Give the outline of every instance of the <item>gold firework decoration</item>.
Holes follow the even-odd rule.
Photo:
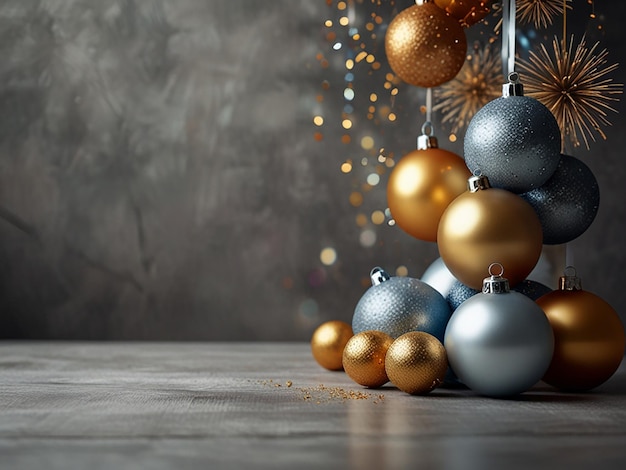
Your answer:
[[[532,22],[536,29],[546,28],[552,24],[554,17],[563,14],[564,0],[516,0],[516,18],[523,24],[527,24]],[[572,7],[567,5],[568,10]],[[567,0],[569,3],[571,0]]]
[[[451,132],[455,133],[466,126],[477,111],[490,101],[501,95],[502,79],[502,69],[501,60],[498,54],[494,54],[490,46],[475,46],[473,54],[469,55],[462,68],[455,78],[435,89],[435,97],[439,101],[432,110],[442,112],[442,124],[452,123]]]
[[[522,24],[527,24],[532,23],[536,29],[545,29],[552,25],[555,17],[563,14],[564,3],[563,0],[516,0],[516,21]],[[494,15],[502,15],[502,6],[496,2],[493,6]],[[494,29],[497,34],[502,26],[502,20],[501,16]],[[571,10],[571,0],[566,0],[566,9]]]
[[[553,41],[553,56],[542,43],[538,52],[530,52],[528,61],[520,60],[518,63],[524,85],[525,95],[537,99],[550,109],[556,118],[562,133],[562,147],[567,137],[576,148],[581,145],[580,138],[589,150],[589,139],[595,142],[594,131],[606,140],[606,136],[601,127],[612,125],[606,116],[609,111],[618,112],[611,104],[620,100],[614,96],[622,93],[623,84],[614,83],[607,75],[617,69],[618,64],[607,65],[607,49],[597,52],[599,42],[588,49],[584,37],[574,50],[573,35],[567,47],[555,37]]]

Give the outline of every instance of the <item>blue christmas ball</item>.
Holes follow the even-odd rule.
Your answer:
[[[447,294],[445,298],[449,305],[452,311],[455,311],[464,301],[477,294],[481,292],[469,287],[457,280],[453,284]]]
[[[431,334],[442,342],[451,311],[443,296],[431,286],[417,279],[406,277],[390,277],[378,267],[372,271],[372,285],[364,294],[359,301],[355,309],[352,322],[353,334],[369,330],[375,330],[384,332],[394,338],[411,331],[421,331]]]
[[[555,171],[560,159],[561,136],[559,127],[550,110],[537,100],[526,96],[509,96],[498,98],[488,103],[475,114],[468,126],[464,141],[464,154],[467,167],[472,172],[478,171],[487,176],[493,187],[505,189],[518,194],[532,190],[545,184]]]
[[[524,199],[533,207],[542,226],[544,244],[562,244],[573,240],[586,231],[596,217],[600,200],[599,186],[595,177],[590,169],[581,160],[563,154],[555,172],[547,182],[542,186],[520,195]]]
[[[513,290],[522,294],[534,301],[546,294],[552,292],[551,288],[539,282],[530,279],[526,279],[515,286],[512,290]]]

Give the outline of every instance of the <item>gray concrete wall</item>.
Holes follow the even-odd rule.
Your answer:
[[[371,223],[370,213],[386,208],[385,183],[389,171],[383,171],[379,185],[364,188],[367,175],[377,170],[376,154],[360,148],[361,136],[374,136],[376,146],[398,157],[412,148],[423,119],[418,112],[424,91],[401,85],[395,101],[383,89],[386,71],[381,34],[378,41],[368,39],[368,47],[383,64],[376,72],[362,66],[355,68],[355,126],[349,131],[353,143],[341,144],[345,59],[356,43],[333,52],[323,20],[340,17],[335,7],[319,1],[187,0],[177,1],[13,0],[0,3],[0,338],[166,339],[307,339],[318,324],[331,318],[350,321],[355,304],[364,291],[370,268],[379,264],[393,273],[401,265],[417,278],[437,256],[436,244],[414,240],[396,227]],[[625,210],[623,200],[626,169],[623,101],[606,140],[574,153],[592,168],[601,186],[602,204],[593,226],[569,247],[586,288],[606,298],[626,319],[626,291],[623,287]],[[597,4],[597,14],[604,10],[602,33],[588,26],[586,1],[576,0],[579,9],[570,29],[602,40],[613,62],[624,62],[623,3]],[[393,123],[365,119],[369,90],[377,90],[399,118]],[[363,26],[375,11],[388,23],[393,8],[366,1],[354,3],[355,22]],[[328,267],[320,261],[320,252],[328,246],[337,252],[337,261]],[[363,191],[363,204],[357,208],[348,201],[352,191]],[[364,229],[377,236],[371,247],[360,243]],[[354,162],[353,172],[342,174],[339,166],[349,158]],[[327,122],[318,130],[312,121],[314,115],[323,114]],[[623,65],[613,77],[626,83],[626,70]],[[364,227],[354,222],[360,213],[368,217]],[[463,154],[459,143],[445,147]],[[323,141],[313,139],[316,131],[323,132]],[[317,53],[329,60],[325,69]]]

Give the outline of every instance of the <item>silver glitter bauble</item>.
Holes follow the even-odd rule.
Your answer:
[[[408,277],[391,277],[378,267],[373,269],[371,275],[373,284],[360,299],[355,309],[352,322],[352,326],[354,334],[364,331],[372,330],[381,331],[395,338],[411,331],[422,331],[430,334],[443,341],[445,329],[451,313],[447,303],[441,294],[432,287],[420,280]]]
[[[529,389],[540,380],[550,364],[554,349],[554,338],[552,329],[546,316],[539,306],[527,297],[517,292],[510,292],[506,279],[493,275],[486,279],[482,293],[476,294],[461,304],[452,315],[446,329],[444,343],[448,356],[450,365],[460,381],[479,394],[495,397],[504,397],[516,395]]]
[[[498,98],[488,103],[475,114],[468,126],[464,141],[464,155],[467,167],[473,172],[478,171],[487,176],[493,187],[505,189],[515,193],[523,193],[542,186],[552,175],[556,169],[560,159],[560,147],[561,143],[560,130],[556,120],[548,108],[535,99],[523,96],[508,96]]]
[[[550,179],[542,186],[533,190],[520,195],[524,199],[531,205],[536,212],[542,226],[544,244],[562,244],[573,240],[586,231],[595,218],[599,207],[600,199],[599,186],[596,179],[588,166],[578,159],[567,155],[562,155],[556,170]]]

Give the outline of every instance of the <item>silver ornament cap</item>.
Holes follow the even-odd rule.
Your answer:
[[[422,135],[418,136],[417,141],[417,150],[426,150],[432,148],[438,148],[438,141],[434,134],[434,129],[431,122],[427,121],[423,125],[421,129]]]
[[[489,266],[488,270],[490,277],[485,278],[483,281],[483,287],[482,292],[486,294],[499,294],[506,293],[510,292],[510,287],[508,279],[502,277],[504,270],[502,264],[498,263],[493,263]],[[499,268],[499,274],[494,274],[493,270]]]
[[[513,72],[508,75],[508,83],[502,85],[502,93],[503,97],[516,96],[524,96],[523,87],[522,83],[520,81],[519,75],[517,72]]]
[[[572,291],[577,291],[582,290],[582,284],[580,278],[576,274],[576,269],[572,266],[567,266],[564,271],[564,275],[559,278],[559,290]],[[572,274],[568,274],[568,269],[569,271]]]
[[[376,286],[382,283],[383,282],[388,281],[390,278],[389,274],[381,268],[380,267],[376,267],[371,270],[370,274],[370,278],[372,285],[372,286]]]
[[[487,176],[483,175],[478,172],[468,179],[468,190],[473,193],[482,190],[491,188],[491,185]]]

